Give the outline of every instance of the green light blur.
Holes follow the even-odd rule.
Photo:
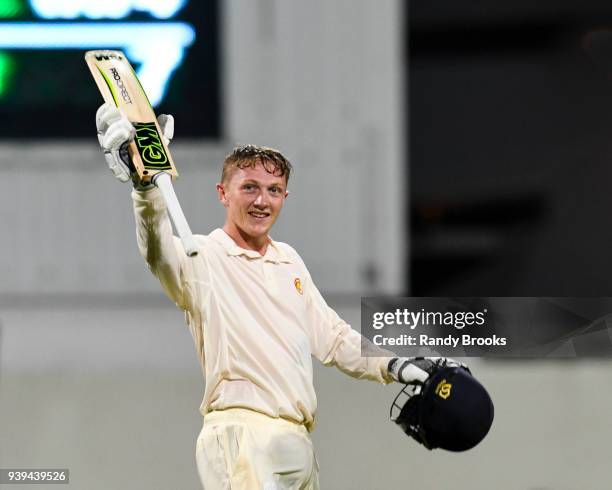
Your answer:
[[[23,0],[0,0],[0,18],[10,18],[17,17],[24,13],[24,9]]]
[[[0,51],[0,97],[3,97],[7,92],[10,86],[10,83],[12,80],[15,69],[15,63],[12,57],[8,54],[4,52]]]

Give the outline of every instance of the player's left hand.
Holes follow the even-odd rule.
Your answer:
[[[413,358],[393,358],[389,363],[388,369],[389,373],[394,380],[405,384],[412,383],[424,383],[430,376],[443,367],[461,367],[469,371],[469,368],[463,363],[450,358],[438,357],[415,357]]]

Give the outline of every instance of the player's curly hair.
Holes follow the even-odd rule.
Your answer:
[[[292,168],[292,166],[288,159],[281,154],[278,150],[271,148],[252,145],[244,145],[234,148],[232,152],[225,157],[222,171],[221,182],[226,183],[233,170],[237,168],[243,169],[247,167],[255,168],[257,164],[261,164],[266,171],[271,174],[280,177],[284,176],[287,184]]]

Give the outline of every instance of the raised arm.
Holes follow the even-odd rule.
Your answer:
[[[183,276],[187,258],[178,238],[173,236],[172,228],[166,210],[166,204],[158,188],[151,184],[143,186],[128,155],[127,145],[134,137],[134,127],[118,109],[110,104],[103,104],[96,113],[96,122],[99,143],[103,150],[107,164],[117,179],[122,182],[132,181],[134,188],[132,194],[137,230],[137,239],[140,252],[152,271],[159,279],[166,293],[172,301],[182,308],[186,307]],[[173,116],[160,115],[158,119],[164,138],[169,142],[173,134]]]
[[[160,281],[168,297],[180,307],[184,309],[187,307],[186,300],[184,276],[188,258],[179,239],[173,235],[172,228],[166,210],[166,204],[159,190],[155,187],[144,191],[133,189],[132,194],[136,224],[136,232],[139,251],[153,273]]]

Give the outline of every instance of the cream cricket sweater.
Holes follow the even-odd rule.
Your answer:
[[[216,229],[207,236],[195,235],[200,250],[196,258],[187,257],[178,238],[174,237],[162,196],[156,189],[132,192],[137,228],[138,247],[153,273],[158,277],[168,297],[184,310],[206,380],[204,398],[200,409],[202,413],[234,407],[241,407],[304,424],[309,430],[313,429],[317,403],[313,382],[311,354],[327,366],[335,366],[351,376],[387,383],[393,381],[387,371],[388,357],[361,357],[361,335],[340,318],[327,304],[317,289],[303,261],[293,248],[281,242],[271,241],[264,256],[255,251],[240,248],[222,229]]]

